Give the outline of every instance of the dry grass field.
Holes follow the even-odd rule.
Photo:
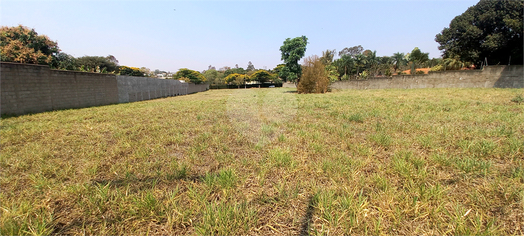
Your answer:
[[[2,119],[0,131],[0,235],[94,234],[98,235],[139,234],[229,235],[352,234],[511,235],[524,233],[524,105],[511,102],[512,98],[524,93],[524,89],[444,89],[335,91],[327,94],[295,94],[291,88],[265,89],[213,90],[191,95],[116,105],[49,112]]]

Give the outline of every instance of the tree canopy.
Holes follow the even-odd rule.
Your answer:
[[[283,45],[280,47],[281,55],[281,60],[283,60],[286,66],[279,72],[279,76],[293,82],[296,81],[298,82],[302,74],[302,67],[298,62],[305,54],[307,44],[307,40],[308,40],[306,36],[297,37],[292,39],[288,38],[284,41]]]
[[[255,69],[255,68],[251,61],[249,61],[248,64],[246,71],[250,72],[248,71],[254,71]]]
[[[80,57],[76,59],[76,64],[80,69],[81,71],[96,72],[112,72],[117,70],[118,66],[117,62],[118,62],[114,56],[110,55],[109,55],[105,57],[99,56],[86,56]]]
[[[272,80],[275,76],[268,72],[269,71],[263,70],[257,70],[257,71],[253,73],[250,77],[250,80],[253,81],[257,81],[261,83],[268,82]]]
[[[243,84],[250,79],[245,75],[243,74],[231,73],[233,74],[230,74],[224,78],[224,82],[227,84],[233,84],[239,86]]]
[[[443,51],[443,58],[453,58],[458,57],[461,61],[474,63],[478,65],[487,58],[489,64],[508,64],[511,56],[511,64],[523,64],[523,10],[524,5],[523,1],[505,0],[480,0],[476,5],[469,8],[462,14],[454,18],[448,27],[444,28],[441,33],[437,34],[435,40],[440,44],[439,49]]]
[[[332,50],[327,50],[322,52],[322,57],[320,58],[321,62],[325,65],[329,65],[334,62],[333,61],[336,51],[335,49]]]
[[[52,63],[55,56],[60,51],[56,42],[52,41],[45,35],[40,35],[33,29],[20,25],[16,27],[0,27],[0,61],[34,64],[45,64],[47,65]]]
[[[121,66],[119,68],[119,74],[121,75],[136,76],[141,77],[145,76],[144,72],[139,68],[135,67]]]
[[[188,78],[191,83],[200,84],[206,82],[207,80],[202,74],[196,71],[185,68],[181,68],[174,76],[173,74],[173,79],[177,79]]]

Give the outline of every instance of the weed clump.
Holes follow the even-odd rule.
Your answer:
[[[523,96],[519,94],[510,101],[514,102],[518,104],[524,103],[524,98]]]

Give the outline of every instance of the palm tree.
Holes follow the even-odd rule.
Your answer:
[[[393,65],[395,72],[400,68],[400,66],[407,64],[406,63],[406,61],[404,53],[397,52],[396,54],[395,52],[391,58],[393,61]]]
[[[355,59],[354,59],[356,67],[357,67],[357,75],[359,75],[359,71],[360,67],[363,67],[367,65],[367,61],[366,56],[365,56],[362,54],[357,54],[356,56],[355,54]]]
[[[377,68],[379,63],[379,57],[376,56],[376,51],[373,51],[366,56],[366,60],[369,67],[370,71],[373,71],[373,76],[376,76],[377,72]]]

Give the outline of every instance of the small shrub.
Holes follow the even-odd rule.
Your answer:
[[[400,71],[396,74],[399,75],[405,75],[408,73],[402,72],[404,71]]]
[[[425,74],[425,72],[423,71],[416,71],[415,75],[416,74]]]
[[[363,72],[359,74],[359,79],[367,79],[369,76],[369,72],[367,71],[363,71]]]
[[[513,102],[518,103],[516,104],[524,103],[524,98],[523,96],[519,94],[520,95],[518,95],[511,100]]]
[[[387,68],[384,73],[385,76],[389,76],[388,77],[392,75],[392,73],[390,69],[388,68]]]
[[[341,77],[341,80],[349,80],[349,75],[345,74]]]
[[[435,66],[430,68],[430,71],[444,71],[444,67],[441,65],[437,65]]]

